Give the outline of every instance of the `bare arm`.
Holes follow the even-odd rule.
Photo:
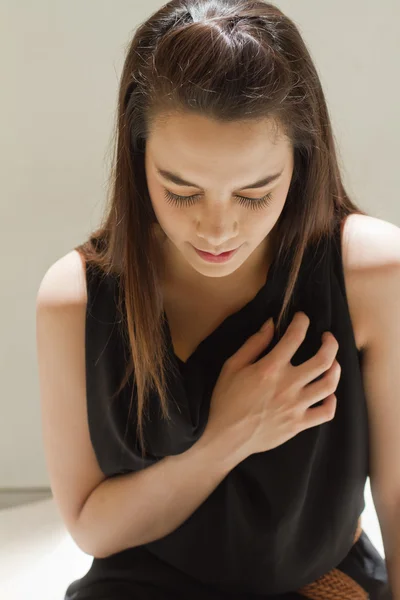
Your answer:
[[[104,557],[131,547],[147,543],[165,536],[179,527],[207,498],[230,471],[242,460],[238,452],[231,451],[229,445],[220,440],[205,441],[202,437],[190,449],[181,454],[167,457],[147,468],[137,472],[107,479],[97,487],[85,503],[76,526],[76,536],[82,540],[82,546],[88,548],[91,554],[98,557]]]
[[[80,256],[74,250],[52,265],[42,280],[37,297],[37,346],[44,448],[53,496],[66,526],[74,540],[84,552],[97,557],[102,557],[163,537],[183,523],[213,491],[221,481],[244,457],[236,435],[212,436],[206,433],[187,451],[178,455],[166,457],[143,470],[106,479],[98,464],[90,438],[87,414],[85,368],[85,322],[87,299],[85,276]]]

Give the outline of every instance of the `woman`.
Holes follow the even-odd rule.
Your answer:
[[[317,72],[295,24],[273,5],[255,0],[172,0],[138,28],[127,53],[119,95],[116,153],[109,205],[103,225],[86,242],[53,264],[39,288],[37,325],[44,440],[53,494],[70,533],[81,549],[94,557],[89,573],[69,585],[64,600],[103,599],[134,599],[392,598],[389,577],[394,579],[394,504],[388,494],[398,483],[389,453],[395,444],[394,407],[375,408],[387,400],[373,333],[387,318],[398,270],[383,268],[399,259],[399,228],[369,216],[351,202],[342,184],[327,107]],[[360,516],[364,508],[364,487],[369,474],[388,556],[387,565],[362,529]],[[389,337],[389,322],[379,342]],[[371,299],[380,296],[373,312]]]

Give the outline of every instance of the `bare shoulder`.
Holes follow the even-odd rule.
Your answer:
[[[105,477],[100,468],[91,441],[87,411],[85,360],[85,328],[87,296],[85,266],[80,254],[74,249],[51,265],[44,275],[37,294],[36,327],[37,353],[40,393],[40,401],[43,441],[48,475],[54,499],[59,508],[65,524],[78,546],[85,552],[92,554],[91,541],[83,538],[80,523],[80,516],[88,498]]]
[[[388,271],[393,267],[398,268],[400,257],[400,228],[389,222],[369,215],[351,214],[345,219],[342,230],[342,255],[346,290],[353,327],[358,349],[363,349],[366,345],[369,338],[369,326],[371,319],[371,310],[379,299],[379,289],[383,290],[382,283]]]
[[[48,268],[41,281],[37,295],[37,307],[52,306],[54,307],[72,303],[73,304],[85,305],[87,302],[87,296],[85,266],[83,258],[78,251],[72,250],[57,260]]]

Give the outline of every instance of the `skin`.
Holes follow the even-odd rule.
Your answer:
[[[271,233],[283,209],[293,173],[293,151],[289,142],[282,136],[274,137],[267,119],[263,122],[222,124],[197,115],[179,114],[164,120],[153,127],[146,148],[146,171],[151,200],[163,236],[170,297],[176,305],[183,290],[191,289],[193,299],[205,294],[210,306],[210,299],[236,297],[239,305],[241,290],[252,289],[258,273],[263,270],[271,250]],[[343,237],[349,240],[342,249],[346,288],[357,347],[363,350],[362,374],[369,419],[371,489],[382,533],[391,586],[396,598],[400,599],[400,461],[400,412],[398,394],[392,392],[399,389],[399,353],[400,239],[399,228],[385,221],[367,216],[354,214],[346,219]],[[229,262],[221,264],[206,263],[194,251],[190,244],[204,250],[222,251],[243,244],[242,248]],[[204,335],[201,313],[190,310],[185,323],[185,337],[189,328],[196,328],[190,349],[182,342],[182,354],[188,355]],[[256,198],[272,192],[271,206],[254,211],[239,204],[234,194]],[[193,205],[180,208],[169,205],[162,194],[165,188],[179,195],[201,194]],[[156,172],[155,163],[161,168],[176,172],[185,179],[196,183],[201,187],[179,187],[163,180]],[[240,187],[283,168],[284,172],[280,180],[261,190],[248,190]]]
[[[196,114],[180,113],[154,122],[146,144],[145,165],[149,193],[163,241],[167,284],[171,290],[184,287],[193,291],[210,292],[214,298],[226,299],[231,295],[240,295],[240,290],[254,290],[265,278],[266,266],[271,259],[272,240],[271,233],[284,207],[293,174],[294,156],[292,145],[280,128],[277,133],[270,120],[244,122],[222,123]],[[231,260],[222,264],[205,262],[196,252],[192,246],[205,251],[222,252],[242,246]],[[200,187],[181,186],[164,179],[157,171],[157,167],[177,174],[187,181],[196,183]],[[254,209],[241,203],[238,194],[254,200],[271,193],[272,198],[268,206]],[[180,196],[197,196],[192,204],[179,206],[169,203],[165,197],[165,190]],[[250,189],[243,187],[283,170],[279,179],[259,189]]]

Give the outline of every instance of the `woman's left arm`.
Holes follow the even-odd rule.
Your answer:
[[[367,317],[367,330],[366,341],[363,347],[362,372],[368,410],[370,449],[370,477],[371,491],[380,526],[385,552],[385,558],[394,600],[400,600],[400,229],[391,224],[379,221],[379,234],[370,236],[370,241],[374,250],[374,266],[365,272],[362,298],[364,313]],[[381,227],[387,227],[384,236]]]

